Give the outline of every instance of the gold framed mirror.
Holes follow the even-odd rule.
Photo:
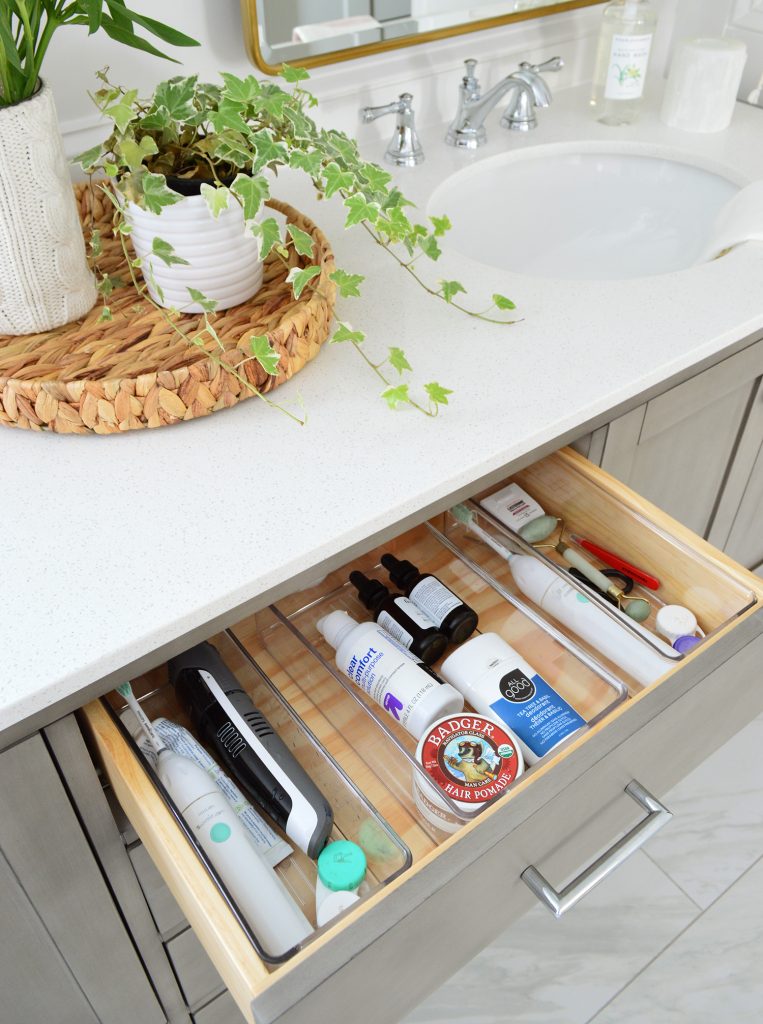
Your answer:
[[[579,8],[601,4],[606,0],[564,0],[560,2],[545,0],[240,0],[247,48],[254,64],[267,74],[277,73],[283,63],[313,67],[492,28],[519,21],[552,15]]]

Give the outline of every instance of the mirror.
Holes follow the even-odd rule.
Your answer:
[[[309,67],[354,58],[367,54],[493,27],[514,21],[543,16],[604,2],[604,0],[568,0],[564,3],[545,0],[243,0],[242,6],[249,53],[256,65],[265,72],[274,73],[283,62]]]

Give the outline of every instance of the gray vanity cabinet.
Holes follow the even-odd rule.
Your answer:
[[[164,1024],[166,1019],[69,798],[42,734],[38,734],[0,753],[0,1007],[2,1024],[152,1024]]]

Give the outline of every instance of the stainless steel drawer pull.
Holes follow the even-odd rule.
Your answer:
[[[637,850],[672,818],[672,813],[634,779],[624,790],[648,813],[646,817],[572,881],[559,893],[533,865],[522,871],[521,878],[557,919],[565,913]]]

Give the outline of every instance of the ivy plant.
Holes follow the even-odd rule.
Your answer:
[[[412,207],[386,170],[362,158],[356,142],[341,131],[319,127],[308,113],[318,102],[303,85],[309,74],[303,69],[284,65],[281,73],[286,85],[222,72],[220,83],[200,82],[196,76],[173,78],[160,84],[149,99],[139,99],[138,90],[112,85],[103,73],[93,100],[110,124],[109,137],[76,159],[88,174],[104,173],[114,181],[116,226],[122,238],[135,285],[145,293],[135,273],[140,261],[129,257],[124,240],[130,230],[124,216],[125,199],[155,214],[183,199],[179,180],[198,180],[200,191],[214,217],[234,201],[242,206],[247,230],[258,239],[260,256],[287,257],[290,246],[309,261],[313,252],[312,238],[289,223],[283,236],[275,218],[263,215],[262,206],[270,194],[270,177],[263,172],[288,167],[307,174],[320,198],[337,200],[345,206],[345,228],[359,227],[431,296],[467,315],[493,323],[512,324],[513,301],[495,293],[487,308],[477,311],[466,305],[466,288],[457,280],[442,280],[429,284],[419,272],[420,260],[435,261],[441,256],[440,241],[450,227],[448,217],[432,217],[424,224],[413,216]],[[330,342],[352,346],[383,385],[382,396],[391,407],[410,406],[434,417],[453,391],[434,380],[414,391],[408,377],[412,368],[403,350],[391,344],[384,358],[375,359],[364,350],[364,332],[339,319]],[[331,276],[342,298],[359,298],[364,277],[348,268],[336,270]],[[319,266],[292,269],[288,277],[296,298],[318,286]],[[251,356],[272,376],[278,364],[265,338],[251,338]],[[189,299],[200,303],[205,311],[204,333],[215,338],[211,314],[215,304],[201,293],[189,290]],[[156,238],[153,253],[167,264],[180,261],[169,243]],[[106,274],[98,274],[105,301],[115,284]],[[203,337],[194,337],[188,343],[204,344]]]

